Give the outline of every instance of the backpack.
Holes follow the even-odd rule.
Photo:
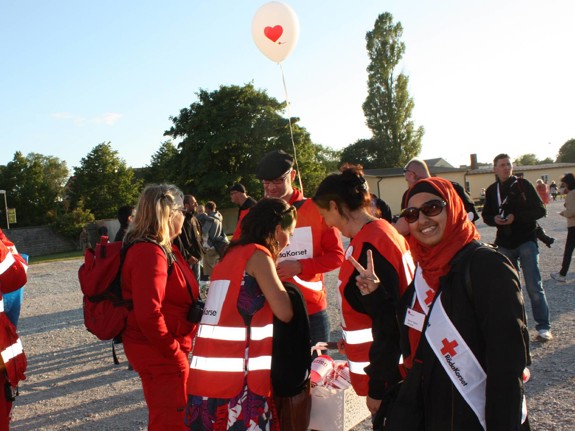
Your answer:
[[[86,250],[83,263],[79,269],[78,276],[83,296],[84,323],[87,329],[100,340],[113,340],[118,343],[125,327],[128,314],[133,307],[132,301],[123,300],[121,289],[121,272],[127,251],[134,243],[124,245],[122,242],[108,242],[108,236],[102,236],[94,250],[90,248]],[[168,275],[171,271],[173,262],[170,254],[162,247],[168,258]]]

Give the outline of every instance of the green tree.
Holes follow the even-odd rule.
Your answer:
[[[145,183],[175,183],[179,178],[180,153],[177,148],[173,145],[172,141],[169,140],[162,143],[160,149],[152,156],[150,165],[144,168],[144,174],[143,174]]]
[[[375,22],[374,29],[366,34],[366,46],[370,62],[367,69],[368,75],[368,95],[363,105],[367,125],[373,133],[373,139],[377,144],[374,157],[379,168],[403,166],[412,158],[418,155],[421,149],[421,142],[424,132],[423,126],[416,128],[411,118],[414,103],[408,92],[409,77],[404,74],[396,72],[405,50],[405,45],[401,40],[403,30],[400,22],[394,24],[392,15],[386,12],[380,15]]]
[[[273,149],[281,149],[293,155],[292,142],[290,136],[289,120],[281,115],[286,105],[267,95],[265,91],[255,89],[252,83],[241,86],[220,86],[218,90],[210,92],[202,89],[197,93],[198,101],[181,110],[178,116],[170,118],[174,125],[163,134],[174,139],[181,138],[179,145],[180,153],[180,182],[185,192],[193,193],[201,199],[212,199],[224,206],[229,204],[227,189],[233,182],[241,181],[253,197],[261,196],[262,189],[254,174],[258,164],[264,154]],[[326,168],[323,164],[326,153],[318,146],[313,144],[307,131],[297,124],[298,118],[292,118],[291,121],[299,168],[302,175],[306,194],[313,192],[326,173]]]
[[[553,164],[554,162],[552,158],[550,157],[546,157],[545,159],[539,160],[539,164]]]
[[[525,154],[520,156],[514,161],[514,165],[523,166],[525,166],[536,165],[540,163],[535,154],[531,153],[527,154]]]
[[[97,219],[115,218],[118,207],[127,204],[135,204],[141,188],[141,181],[135,180],[133,169],[126,166],[125,162],[118,157],[118,152],[112,149],[110,142],[96,145],[89,154],[80,160],[80,166],[75,169],[69,190],[70,208],[73,210],[81,207],[81,201],[85,209],[91,211]]]
[[[575,162],[575,139],[572,138],[564,143],[559,150],[556,162],[571,163]]]
[[[16,209],[17,221],[17,226],[22,227],[46,224],[59,210],[64,193],[64,189],[69,173],[66,163],[55,157],[42,155],[37,153],[29,153],[26,157],[20,152],[16,152],[12,161],[0,168],[0,180],[3,189],[7,191],[8,207]],[[2,209],[3,220],[5,220],[4,209]]]
[[[344,148],[341,152],[340,160],[341,164],[345,163],[360,164],[366,169],[369,169],[381,167],[377,157],[379,150],[377,141],[373,139],[361,139]]]

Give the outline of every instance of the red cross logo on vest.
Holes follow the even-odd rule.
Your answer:
[[[427,306],[429,306],[433,301],[435,293],[432,289],[428,289],[430,290],[426,291],[426,297],[424,301]]]
[[[445,337],[442,341],[443,347],[441,350],[441,354],[444,355],[448,354],[452,357],[453,357],[457,354],[454,348],[458,346],[458,342],[454,340],[450,341],[446,338]]]

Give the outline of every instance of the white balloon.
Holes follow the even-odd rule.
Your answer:
[[[272,1],[261,6],[256,13],[252,22],[252,36],[256,45],[261,52],[273,61],[279,63],[285,59],[291,52],[297,43],[299,36],[299,23],[296,14],[289,6],[284,3],[276,1]]]

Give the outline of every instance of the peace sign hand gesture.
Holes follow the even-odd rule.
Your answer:
[[[366,295],[371,293],[376,290],[380,283],[380,281],[374,271],[373,256],[371,250],[367,250],[367,268],[365,268],[350,255],[348,259],[354,267],[360,274],[356,277],[356,284],[359,290],[362,295]]]

